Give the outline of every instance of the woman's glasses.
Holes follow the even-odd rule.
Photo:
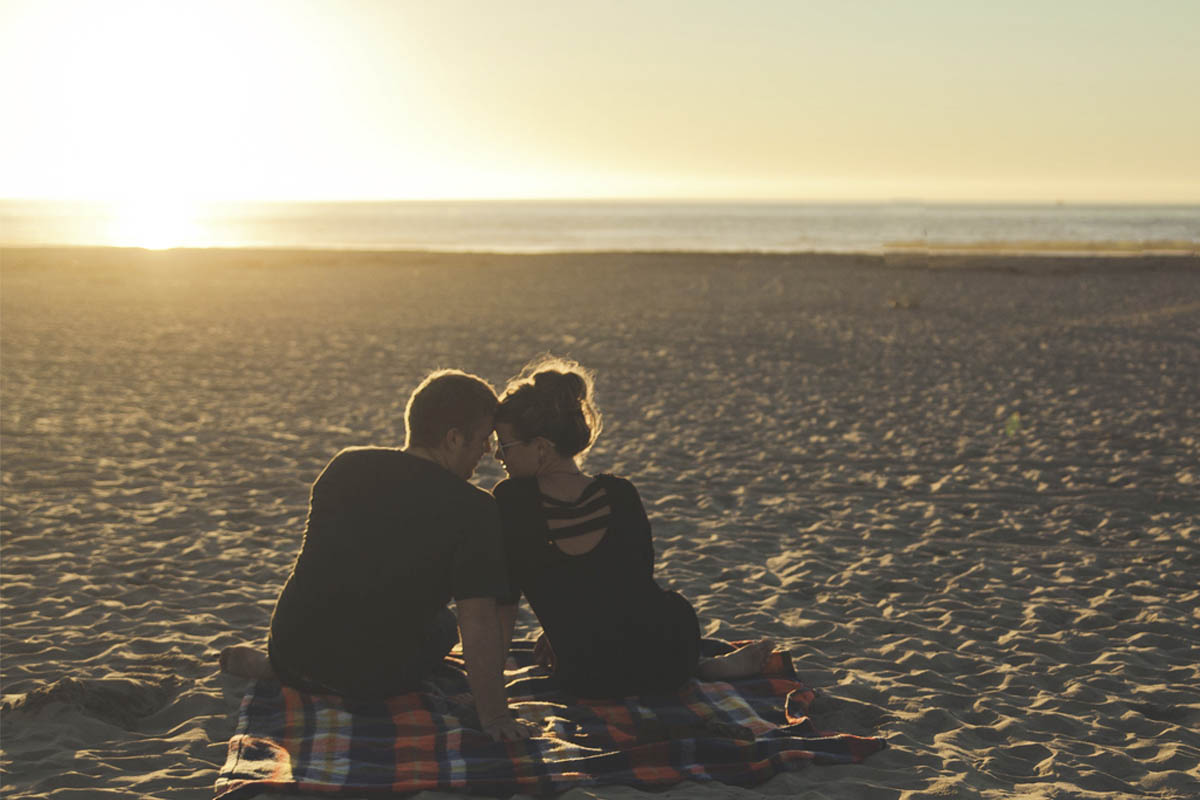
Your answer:
[[[497,436],[496,442],[496,446],[502,457],[507,457],[508,448],[522,444],[526,444],[530,440],[515,440],[507,442],[500,441]]]

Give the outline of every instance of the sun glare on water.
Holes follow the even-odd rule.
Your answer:
[[[207,237],[199,220],[200,214],[196,206],[172,202],[158,203],[147,201],[117,204],[109,207],[106,235],[112,245],[126,247],[138,247],[157,250],[183,246],[203,246]]]

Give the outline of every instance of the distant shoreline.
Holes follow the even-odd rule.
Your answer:
[[[1200,252],[1200,206],[1074,206],[847,204],[566,203],[541,202],[264,204],[225,207],[179,204],[77,207],[0,202],[0,241],[15,246],[88,246],[230,248],[473,253],[655,253],[888,254],[894,251],[1104,254]]]
[[[881,252],[815,251],[782,252],[745,250],[741,251],[623,250],[519,252],[492,250],[466,250],[268,247],[149,248],[81,245],[21,245],[0,245],[0,269],[61,265],[60,258],[87,255],[87,259],[131,258],[140,263],[170,262],[175,264],[214,261],[217,266],[253,256],[258,267],[292,268],[296,257],[304,258],[306,266],[320,266],[329,259],[328,266],[375,265],[443,262],[446,266],[476,264],[482,261],[577,263],[590,262],[596,266],[631,262],[649,268],[700,261],[712,266],[726,260],[739,267],[754,263],[790,263],[796,267],[877,268],[891,270],[999,271],[1037,275],[1123,271],[1200,269],[1200,251],[1138,251],[1134,250],[1031,252],[1007,250],[898,249]]]
[[[1200,241],[1175,240],[1171,241],[988,241],[956,243],[908,241],[889,242],[877,247],[792,249],[778,248],[685,249],[677,248],[612,248],[448,247],[391,247],[366,244],[274,245],[261,243],[237,244],[187,245],[160,247],[96,243],[47,242],[38,243],[21,242],[9,243],[0,242],[0,249],[95,249],[165,251],[215,251],[228,250],[247,251],[412,253],[529,255],[682,254],[723,255],[861,255],[886,257],[899,254],[1053,256],[1098,256],[1111,257],[1177,255],[1200,256]]]

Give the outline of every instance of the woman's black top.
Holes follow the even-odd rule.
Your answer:
[[[510,580],[510,603],[525,595],[555,650],[556,675],[568,690],[584,697],[612,697],[673,691],[694,674],[699,655],[699,626],[694,610],[679,594],[661,589],[653,579],[654,553],[649,522],[636,488],[626,479],[599,474],[574,502],[563,502],[542,494],[535,478],[508,479],[497,485],[494,491],[500,509]],[[591,551],[577,555],[567,554],[555,542],[598,530],[606,531]]]

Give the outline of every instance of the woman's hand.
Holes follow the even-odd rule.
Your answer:
[[[555,656],[553,648],[544,630],[536,641],[533,653],[534,662],[553,671],[555,667]]]

